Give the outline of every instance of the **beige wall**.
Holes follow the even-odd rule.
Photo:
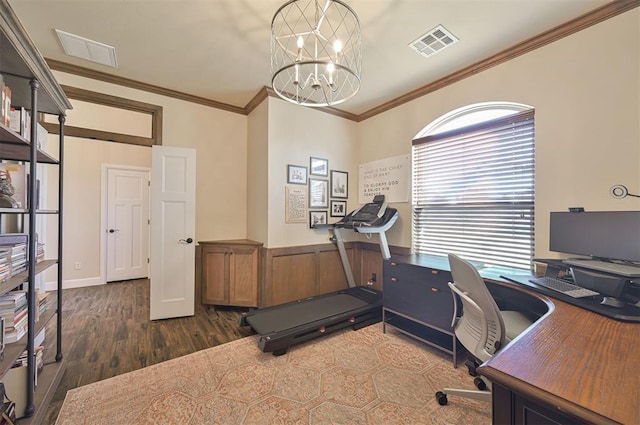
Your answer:
[[[288,246],[305,245],[328,242],[329,235],[327,230],[310,229],[308,223],[285,223],[285,188],[287,180],[287,164],[309,166],[311,156],[327,159],[331,169],[349,172],[349,198],[347,202],[347,210],[354,209],[357,203],[357,192],[353,183],[357,170],[357,162],[355,154],[357,124],[351,121],[318,111],[311,108],[301,107],[276,98],[269,98],[268,196],[269,200],[268,227],[268,238],[264,245],[270,248]],[[328,217],[330,223],[339,219]],[[312,177],[329,180],[329,177]]]
[[[265,101],[249,114],[248,121],[247,189],[247,238],[253,240],[266,243],[268,238],[268,228],[269,194],[268,177],[269,171],[268,154],[269,102]]]
[[[609,188],[615,184],[626,184],[632,193],[640,193],[639,162],[640,132],[638,122],[640,118],[639,72],[640,37],[640,12],[636,9],[440,90],[363,122],[359,129],[357,159],[363,162],[411,152],[411,140],[422,128],[445,113],[469,104],[490,101],[511,101],[535,106],[536,136],[536,256],[548,256],[548,216],[550,211],[563,210],[570,206],[582,206],[589,210],[638,210],[640,206],[635,198],[616,200],[610,197]],[[402,226],[397,226],[389,232],[389,243],[408,247],[411,243],[410,232],[411,207],[409,203],[395,205],[400,211]]]
[[[163,106],[163,145],[194,148],[197,152],[196,223],[196,240],[246,238],[247,208],[247,117],[245,116],[149,93],[59,72],[55,72],[56,79],[62,84]],[[101,227],[100,223],[101,164],[151,166],[151,148],[130,147],[116,143],[68,138],[66,144],[64,218],[64,229],[65,235],[63,277],[66,283],[70,280],[92,283],[104,283],[100,265],[104,257],[100,244]],[[121,116],[111,117],[109,111],[102,111],[101,120],[112,121]],[[84,264],[80,271],[73,270],[75,261],[80,261]],[[120,119],[120,128],[127,127],[127,122]],[[137,128],[136,122],[128,125]]]

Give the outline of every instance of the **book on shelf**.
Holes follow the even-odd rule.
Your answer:
[[[0,119],[3,125],[10,128],[10,115],[9,113],[11,105],[11,100],[12,92],[9,86],[6,85],[3,79],[0,83],[1,95],[1,104]]]
[[[10,124],[10,128],[14,131],[19,134],[26,139],[30,141],[30,128],[31,120],[30,111],[22,107],[12,106],[9,112]]]
[[[25,335],[27,331],[28,321],[28,314],[27,297],[25,291],[11,291],[0,296],[0,315],[4,320],[4,337],[5,343],[12,343],[17,341]]]
[[[41,370],[44,365],[43,362],[43,358],[44,346],[35,346],[34,349],[34,357],[36,361],[35,366],[36,364],[36,370]],[[27,362],[28,354],[26,349],[21,354],[16,360],[13,367],[18,367],[27,366]]]
[[[38,242],[36,245],[36,263],[38,263],[44,260],[45,259],[45,255],[44,244]]]
[[[49,300],[48,295],[50,294],[46,292],[42,292],[38,291],[37,294],[38,303],[38,307],[36,310],[36,322],[38,322],[40,317],[41,316],[48,310],[49,306]]]
[[[3,244],[0,238],[0,281],[3,281],[26,270],[27,262],[27,244],[23,243]]]

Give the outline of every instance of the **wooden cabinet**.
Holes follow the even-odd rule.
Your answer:
[[[262,243],[249,240],[229,240],[225,241],[213,241],[199,242],[201,250],[202,303],[212,305],[226,305],[252,307],[258,307],[259,271]]]
[[[4,357],[0,362],[0,376],[7,381],[6,391],[16,402],[16,414],[21,424],[42,423],[49,403],[64,372],[64,366],[61,344],[62,262],[61,258],[41,261],[36,264],[37,254],[37,216],[43,214],[57,215],[58,255],[62,254],[62,169],[64,148],[63,129],[65,111],[72,107],[44,60],[33,44],[7,1],[0,0],[0,72],[4,82],[11,90],[11,106],[31,111],[30,137],[26,138],[0,123],[0,160],[22,162],[29,170],[28,193],[37,194],[38,163],[46,163],[58,168],[58,208],[52,210],[38,209],[36,196],[31,196],[24,208],[0,208],[0,217],[19,216],[26,223],[27,243],[27,269],[0,283],[0,295],[15,290],[25,290],[27,294],[27,334],[17,341],[5,346]],[[55,157],[37,147],[37,119],[40,113],[55,114],[60,118],[59,145]],[[56,327],[50,326],[56,333],[45,337],[57,338],[55,362],[45,365],[37,377],[37,387],[35,383],[36,370],[34,353],[36,337],[54,317],[57,321]],[[49,295],[48,311],[40,314],[35,287],[35,277],[48,268],[57,265],[57,293]],[[27,352],[27,366],[18,374],[6,374],[23,351]],[[11,375],[19,375],[18,379],[10,380]],[[11,238],[15,235],[4,235]]]
[[[451,292],[447,284],[452,279],[447,260],[437,257],[416,255],[394,257],[384,261],[383,330],[388,326],[392,326],[401,332],[418,339],[436,348],[453,355],[453,365],[457,366],[457,353],[464,350],[455,337],[451,323],[453,315],[453,300]]]
[[[497,424],[530,425],[580,425],[586,423],[561,411],[554,406],[538,402],[506,387],[493,382],[492,391],[493,418],[492,423]]]

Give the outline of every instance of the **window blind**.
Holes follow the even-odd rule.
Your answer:
[[[414,252],[437,255],[458,254],[468,259],[495,265],[530,270],[534,247],[534,116],[532,110],[413,140],[413,198],[412,247]]]

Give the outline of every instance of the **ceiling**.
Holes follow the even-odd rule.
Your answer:
[[[42,54],[46,58],[244,108],[264,86],[270,87],[270,24],[274,13],[285,0],[8,0]],[[339,109],[354,114],[361,114],[570,20],[605,4],[610,0],[342,0],[357,12],[362,30],[362,74],[361,89],[355,97],[339,105]],[[116,47],[118,65],[115,69],[65,55],[55,32],[55,28]],[[408,47],[409,43],[440,24],[461,40],[427,59]]]

